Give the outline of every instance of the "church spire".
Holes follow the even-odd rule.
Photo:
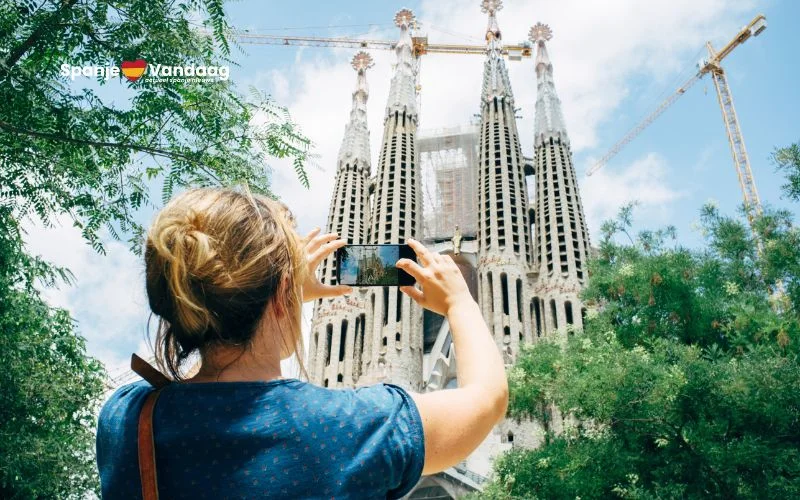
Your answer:
[[[400,29],[400,39],[396,47],[396,62],[388,96],[381,149],[377,164],[372,205],[370,244],[402,244],[409,238],[419,238],[422,224],[421,173],[419,167],[419,154],[416,149],[418,114],[416,103],[416,63],[412,50],[410,31],[414,18],[411,10],[403,9],[395,15],[395,23]],[[415,390],[420,390],[422,375],[422,309],[396,287],[373,287],[370,291],[366,324],[375,325],[365,344],[368,348],[364,363],[369,380],[390,382]]]
[[[559,100],[554,86],[552,67],[545,43],[553,37],[549,26],[538,22],[530,31],[529,39],[537,45],[536,71],[537,77],[537,96],[534,126],[534,169],[536,181],[535,216],[535,255],[534,268],[538,273],[533,289],[532,318],[537,336],[550,335],[569,327],[582,329],[584,308],[579,295],[587,280],[587,263],[589,256],[589,238],[571,151]]]
[[[326,228],[327,232],[335,232],[349,244],[364,244],[368,236],[370,153],[366,103],[368,96],[366,70],[372,66],[372,58],[365,52],[358,52],[350,62],[357,73],[357,83],[352,95],[352,107],[342,142],[338,158],[333,194]],[[336,297],[320,299],[316,302],[312,321],[309,351],[310,380],[314,383],[328,387],[353,386],[363,375],[361,360],[364,352],[365,320],[363,303],[354,298]],[[335,255],[330,255],[324,260],[320,269],[320,280],[324,283],[337,283]]]
[[[548,25],[538,22],[529,32],[529,38],[537,47],[536,65],[537,85],[536,117],[534,127],[534,134],[535,146],[545,142],[551,138],[558,139],[565,143],[569,142],[561,108],[561,102],[556,92],[553,77],[553,67],[547,51],[546,44],[552,37],[552,31]]]
[[[483,0],[481,7],[489,16],[486,38],[487,44],[480,109],[481,117],[478,156],[478,265],[480,300],[484,315],[492,326],[493,336],[507,363],[514,362],[522,342],[532,342],[530,313],[527,288],[522,285],[527,281],[532,258],[528,200],[525,186],[524,163],[517,127],[512,90],[503,55],[501,34],[495,13],[503,6],[501,0]]]
[[[361,51],[354,56],[351,63],[357,74],[357,85],[352,95],[352,107],[349,121],[346,127],[338,158],[339,168],[347,164],[357,165],[369,171],[370,163],[369,133],[367,119],[367,101],[369,92],[366,77],[366,70],[374,65],[372,57],[368,53]]]
[[[502,35],[497,20],[496,13],[503,8],[502,0],[482,0],[481,11],[488,14],[488,21],[487,30],[485,35],[487,44],[487,56],[484,67],[482,91],[482,100],[488,102],[497,97],[513,101],[513,95],[508,73],[503,56]]]
[[[395,48],[396,60],[387,103],[386,112],[387,117],[396,111],[405,112],[410,115],[416,115],[416,73],[411,34],[411,26],[414,20],[413,12],[408,9],[402,9],[396,13],[394,21],[401,31],[400,38]]]

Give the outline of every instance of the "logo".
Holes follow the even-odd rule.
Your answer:
[[[227,81],[230,77],[230,67],[226,65],[219,66],[213,65],[199,65],[191,64],[180,66],[156,64],[149,64],[142,58],[130,61],[122,61],[119,67],[115,66],[107,66],[89,65],[77,66],[65,63],[60,66],[60,75],[74,81],[79,77],[100,78],[107,80],[117,78],[121,75],[131,82],[135,82],[141,79],[149,83],[206,83],[216,81]]]
[[[146,69],[147,64],[144,59],[138,59],[134,61],[122,61],[121,66],[122,73],[129,81],[134,82],[138,80],[144,73]]]
[[[88,77],[101,78],[108,80],[119,77],[120,72],[119,68],[115,66],[99,66],[95,65],[75,66],[65,63],[60,66],[60,70],[59,72],[61,76],[68,77],[73,81],[79,76]]]

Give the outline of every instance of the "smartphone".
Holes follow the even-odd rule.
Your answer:
[[[396,262],[401,258],[407,258],[416,262],[416,254],[410,246],[402,244],[387,244],[383,245],[348,245],[337,250],[336,258],[338,283],[353,286],[409,286],[415,284],[415,279],[403,270],[396,267]]]

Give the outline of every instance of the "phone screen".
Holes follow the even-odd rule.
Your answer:
[[[407,258],[416,261],[416,256],[413,250],[407,245],[348,245],[337,250],[337,269],[338,283],[355,286],[402,286],[413,285],[415,281],[413,277],[404,271],[396,267],[396,262],[401,258]]]

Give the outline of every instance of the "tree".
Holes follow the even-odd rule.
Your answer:
[[[785,196],[795,201],[800,201],[800,143],[795,143],[787,147],[776,149],[773,153],[772,160],[779,170],[783,170],[787,178],[787,182],[783,187]]]
[[[800,234],[788,212],[766,210],[752,232],[744,217],[725,217],[713,206],[705,206],[700,214],[707,247],[693,251],[675,244],[675,230],[645,231],[621,244],[614,235],[630,232],[630,206],[624,209],[617,220],[604,225],[598,256],[590,264],[590,280],[582,298],[590,307],[583,333],[569,336],[564,343],[544,342],[525,347],[510,374],[510,416],[541,418],[553,404],[575,422],[562,435],[549,434],[537,450],[513,450],[495,462],[495,477],[482,494],[490,498],[795,498],[800,496],[800,321]],[[756,236],[763,242],[763,253],[757,252]],[[783,282],[785,293],[777,293],[777,282]]]
[[[162,180],[162,201],[170,198],[175,187],[247,183],[254,191],[269,192],[267,161],[269,157],[290,158],[303,184],[309,184],[304,164],[308,160],[310,143],[290,120],[287,111],[256,92],[247,99],[237,93],[231,80],[163,82],[143,77],[131,83],[121,76],[108,80],[101,76],[73,80],[61,74],[61,66],[119,67],[122,61],[144,59],[152,72],[156,65],[233,66],[224,32],[228,29],[221,0],[84,0],[20,0],[0,4],[0,140],[0,203],[14,206],[17,220],[33,212],[47,224],[54,214],[67,214],[99,252],[103,250],[97,232],[103,227],[115,237],[121,232],[130,235],[132,247],[138,250],[142,232],[133,213],[150,200],[148,180]],[[213,31],[213,37],[201,33],[192,18],[199,13],[206,13],[205,25]],[[116,102],[106,96],[113,91],[129,97]]]
[[[69,273],[62,269],[57,269],[26,253],[15,233],[0,225],[0,367],[0,459],[0,498],[67,498],[94,489],[97,481],[94,454],[94,411],[103,388],[105,372],[99,361],[86,357],[84,339],[77,333],[75,323],[65,310],[49,307],[34,285],[38,279],[51,286],[70,279]]]
[[[309,186],[305,166],[310,157],[311,142],[301,134],[286,110],[255,90],[246,97],[239,93],[231,80],[161,82],[144,77],[132,82],[120,76],[73,79],[61,73],[61,65],[118,68],[123,61],[146,60],[149,66],[235,66],[225,34],[228,28],[222,0],[15,0],[0,3],[0,259],[0,447],[0,498],[80,498],[97,487],[93,436],[94,416],[102,393],[105,374],[100,362],[86,356],[84,340],[67,312],[47,305],[38,288],[71,283],[71,274],[27,253],[20,224],[26,217],[47,225],[64,217],[81,230],[87,242],[102,254],[101,237],[127,238],[133,251],[140,251],[143,230],[135,215],[139,209],[159,203],[153,189],[160,183],[162,203],[179,187],[246,184],[254,191],[269,194],[269,158],[288,158],[303,185]],[[197,29],[205,27],[211,36]]]

